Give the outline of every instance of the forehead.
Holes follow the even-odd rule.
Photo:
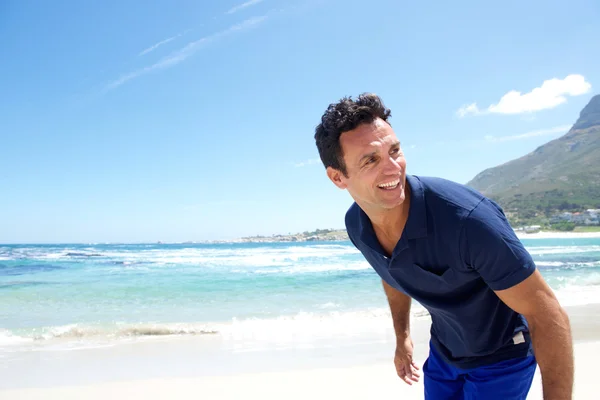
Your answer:
[[[386,148],[394,144],[398,143],[398,139],[390,125],[381,119],[377,119],[369,124],[362,124],[350,131],[344,132],[340,137],[340,143],[344,156],[353,157],[361,157],[363,153],[375,151]]]

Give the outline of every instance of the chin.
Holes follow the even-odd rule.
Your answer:
[[[381,206],[384,208],[388,209],[392,209],[396,208],[400,206],[404,203],[405,199],[404,193],[395,200],[388,200],[380,202]]]

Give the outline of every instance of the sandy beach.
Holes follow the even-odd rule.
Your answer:
[[[410,387],[399,380],[388,363],[340,368],[317,368],[310,370],[247,374],[235,376],[160,379],[110,383],[85,386],[76,386],[46,389],[29,389],[0,392],[2,399],[37,400],[73,400],[86,399],[93,400],[143,398],[148,399],[160,399],[198,397],[210,399],[302,399],[369,399],[384,398],[423,399],[422,381]],[[597,399],[597,384],[594,367],[597,356],[600,352],[600,345],[596,343],[579,343],[575,349],[577,374],[574,395],[576,400]],[[536,400],[542,398],[540,375],[536,372],[536,377],[528,399]]]
[[[28,369],[31,377],[39,376],[37,384],[32,378],[31,384],[0,391],[0,398],[7,400],[127,399],[134,396],[146,399],[160,399],[195,396],[211,399],[309,399],[367,399],[384,398],[423,399],[422,382],[409,387],[396,376],[391,360],[393,345],[392,337],[388,335],[386,340],[342,348],[334,345],[306,353],[298,349],[283,351],[278,354],[243,353],[246,359],[239,355],[225,359],[210,357],[200,358],[206,349],[199,348],[194,338],[178,342],[172,339],[137,345],[123,345],[111,348],[68,352],[67,356],[44,359],[34,357],[20,367]],[[600,305],[567,307],[574,330],[576,366],[575,399],[597,399],[597,384],[595,374],[595,360],[600,351]],[[420,366],[425,360],[427,347],[429,318],[414,318],[413,323],[413,337],[415,341],[415,356]],[[528,399],[542,399],[539,369]],[[139,369],[142,364],[155,367],[154,373],[146,371],[132,378],[131,369]],[[116,369],[116,373],[107,379],[101,380],[102,373]],[[19,371],[8,370],[3,375],[6,380]],[[52,377],[53,383],[41,380],[41,376]],[[80,375],[71,370],[74,364]]]

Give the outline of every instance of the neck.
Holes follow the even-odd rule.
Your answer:
[[[399,240],[405,227],[409,212],[410,204],[410,190],[407,184],[405,191],[405,199],[403,203],[392,209],[364,209],[371,222],[375,231],[381,233],[387,237]]]

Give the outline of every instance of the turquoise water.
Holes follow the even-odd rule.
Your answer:
[[[61,341],[110,340],[136,337],[179,334],[263,335],[281,333],[294,335],[358,331],[376,326],[388,326],[387,305],[379,279],[350,242],[308,242],[304,243],[238,244],[110,244],[76,245],[0,245],[0,345],[4,348]],[[600,239],[523,239],[543,274],[564,304],[583,304],[600,302]],[[412,310],[416,315],[425,312],[416,304]]]

